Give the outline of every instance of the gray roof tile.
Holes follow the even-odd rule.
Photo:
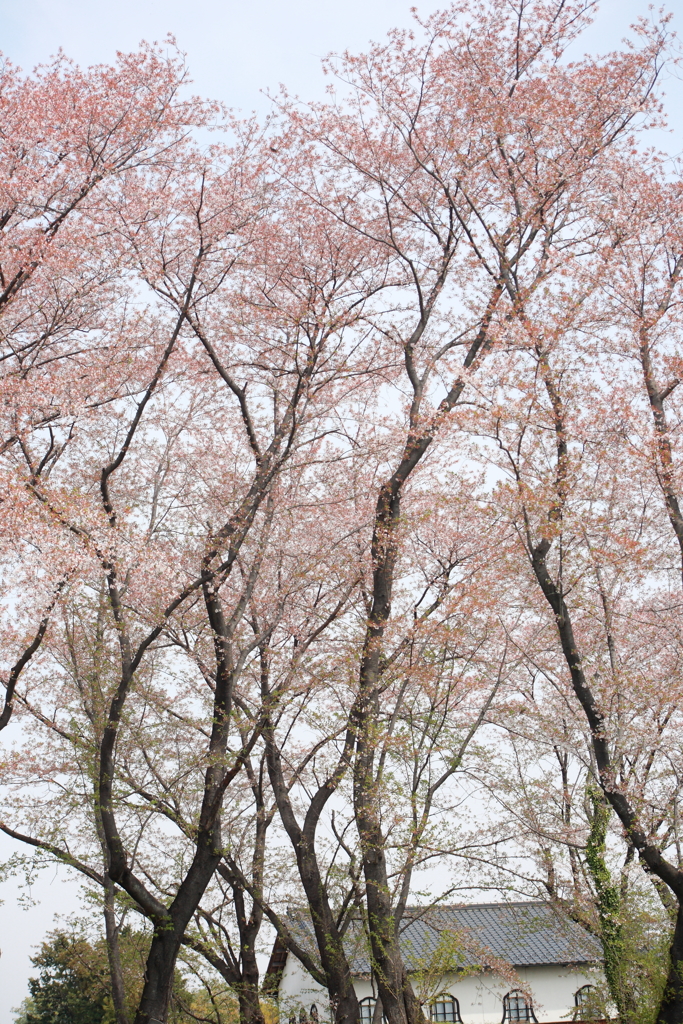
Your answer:
[[[593,963],[602,959],[600,944],[580,926],[546,904],[534,902],[444,906],[427,909],[410,908],[401,935],[401,946],[405,947],[404,956],[419,970],[419,961],[438,959],[451,941],[454,952],[462,949],[463,967],[485,962],[487,953],[518,967],[547,964]]]
[[[600,944],[580,926],[547,904],[530,902],[465,904],[424,908],[408,907],[403,920],[400,941],[406,967],[409,971],[437,970],[440,974],[478,966],[494,966],[497,958],[516,967],[598,963],[602,957]],[[365,938],[359,921],[357,927],[349,929],[345,943],[353,974],[369,974],[370,966]],[[310,921],[299,912],[288,915],[290,926],[312,953],[315,945]]]

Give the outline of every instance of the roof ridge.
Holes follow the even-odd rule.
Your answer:
[[[551,909],[555,909],[550,901],[534,900],[519,900],[517,901],[505,901],[491,902],[442,904],[438,903],[422,905],[410,905],[406,907],[404,913],[413,912],[422,912],[433,909],[442,909],[446,910],[465,909],[496,908],[518,906],[530,906],[547,907]]]

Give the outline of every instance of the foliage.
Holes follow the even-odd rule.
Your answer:
[[[112,1021],[111,1002],[108,996],[108,973],[106,961],[85,939],[57,932],[42,944],[40,952],[32,958],[32,964],[39,969],[39,977],[29,979],[30,998],[18,1019],[30,1024],[108,1024]]]
[[[669,969],[669,948],[672,930],[671,924],[647,891],[629,894],[622,904],[619,917],[621,947],[618,961],[608,983],[607,977],[596,976],[586,1001],[576,1012],[577,1018],[588,1020],[616,1019],[634,1024],[656,1024]]]
[[[115,1019],[105,939],[91,941],[78,929],[52,931],[30,962],[40,970],[38,976],[29,978],[30,994],[22,1005],[15,1020],[19,1024],[115,1024]],[[145,961],[150,942],[148,933],[125,927],[120,934],[121,957],[131,1015],[139,1000]],[[195,1012],[209,1015],[208,1019],[213,1021],[211,1005],[205,994],[191,992],[179,971],[175,979],[169,1021],[173,1024],[189,1024]],[[223,1020],[232,1019],[223,1012]]]

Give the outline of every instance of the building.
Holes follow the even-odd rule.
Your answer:
[[[581,1020],[591,988],[601,976],[601,948],[595,937],[548,905],[535,902],[504,903],[409,908],[404,917],[400,941],[405,962],[415,991],[432,1021],[468,1024],[500,1024],[507,1021],[563,1022]],[[331,1019],[327,994],[277,939],[267,972],[272,989],[277,985],[281,1022],[300,1024]],[[377,1006],[364,936],[359,926],[345,941],[360,1004],[362,1024],[381,1024],[381,1007]],[[311,925],[301,914],[289,914],[288,924],[310,952],[315,947]]]

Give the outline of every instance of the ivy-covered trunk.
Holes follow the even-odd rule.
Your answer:
[[[606,842],[611,810],[601,792],[593,785],[589,785],[588,795],[592,809],[589,834],[586,850],[586,863],[595,888],[604,958],[604,971],[610,995],[617,1010],[621,1024],[633,1024],[636,1006],[629,978],[629,968],[623,931],[622,910],[622,895],[620,886],[614,882],[606,862]]]

